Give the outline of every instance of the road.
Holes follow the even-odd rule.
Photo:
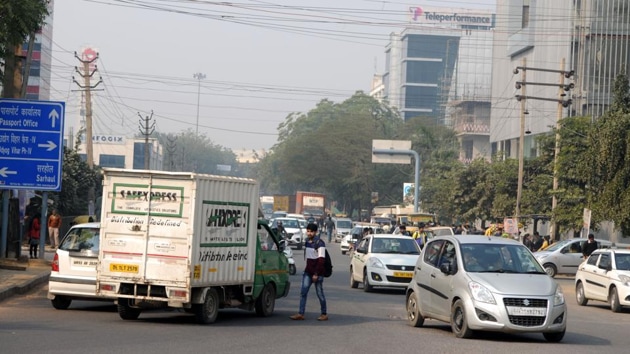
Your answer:
[[[137,321],[124,321],[120,319],[114,306],[108,303],[86,301],[73,303],[67,311],[54,310],[46,298],[46,285],[26,295],[12,298],[0,303],[0,353],[111,353],[116,352],[139,353],[250,353],[403,353],[526,353],[627,353],[630,346],[630,309],[615,315],[603,304],[580,307],[574,301],[573,278],[559,278],[569,305],[569,322],[567,334],[560,344],[547,343],[540,334],[512,335],[484,333],[471,340],[458,339],[453,336],[448,325],[428,319],[424,328],[410,328],[405,321],[404,297],[402,291],[388,290],[366,293],[360,289],[350,289],[348,271],[349,257],[340,255],[337,243],[329,247],[335,267],[333,276],[324,282],[330,317],[329,322],[318,322],[319,305],[313,288],[310,293],[306,321],[292,321],[287,318],[298,310],[300,275],[292,276],[292,290],[290,296],[277,302],[274,317],[258,318],[255,314],[241,310],[226,310],[221,312],[215,324],[205,326],[196,324],[193,316],[185,313],[160,311],[143,313]],[[303,251],[293,251],[299,269],[303,268]]]

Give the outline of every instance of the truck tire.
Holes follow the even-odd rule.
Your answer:
[[[205,298],[204,303],[195,305],[195,315],[198,323],[203,324],[211,324],[215,322],[218,316],[219,302],[219,296],[217,290],[211,287],[207,292]]]
[[[118,299],[118,307],[117,305],[119,315],[121,319],[126,320],[136,320],[139,316],[141,312],[141,310],[140,309],[132,308],[129,304],[130,300],[125,298],[120,298],[122,299]]]
[[[72,301],[71,299],[66,297],[57,295],[54,299],[51,300],[52,305],[55,309],[62,310],[66,310],[70,305]]]
[[[256,314],[261,317],[267,317],[271,316],[273,312],[275,307],[275,303],[276,293],[275,288],[272,283],[267,283],[263,289],[260,295],[256,300],[255,306]]]

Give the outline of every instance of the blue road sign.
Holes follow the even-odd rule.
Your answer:
[[[0,99],[0,188],[61,191],[63,148],[63,132],[65,108],[65,102],[41,101],[29,101],[9,99]]]

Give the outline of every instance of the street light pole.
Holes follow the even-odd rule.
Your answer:
[[[199,122],[199,118],[200,98],[200,87],[201,81],[205,79],[206,75],[202,73],[194,73],[192,77],[198,80],[198,90],[197,105],[196,126],[196,136],[198,136]]]

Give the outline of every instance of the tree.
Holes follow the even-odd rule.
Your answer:
[[[215,174],[224,174],[227,172],[218,170],[218,165],[222,165],[231,166],[232,170],[229,174],[235,176],[240,176],[237,169],[236,155],[230,150],[214,143],[204,134],[198,134],[191,129],[180,132],[177,138],[173,152],[174,156],[168,156],[177,162],[174,164],[175,170],[182,171]],[[168,144],[168,134],[155,133],[158,140],[164,147]]]
[[[48,13],[47,5],[49,1],[41,0],[5,0],[0,2],[0,58],[4,59],[8,56],[13,56],[15,47],[22,44],[28,36],[38,30],[44,24],[44,20]],[[0,64],[0,81],[3,77],[3,66]]]
[[[91,169],[86,162],[82,160],[76,149],[70,149],[64,146],[64,151],[62,177],[62,187],[60,192],[51,193],[51,199],[56,200],[56,207],[62,215],[80,215],[85,214],[88,209],[88,191],[90,187],[97,186],[95,194],[100,196],[101,180],[101,176],[97,167]]]
[[[630,232],[630,92],[627,75],[619,74],[614,83],[614,99],[610,110],[596,121],[588,136],[589,150],[586,156],[588,163],[588,175],[588,199],[592,209],[594,218],[600,220],[612,220],[624,235]]]

